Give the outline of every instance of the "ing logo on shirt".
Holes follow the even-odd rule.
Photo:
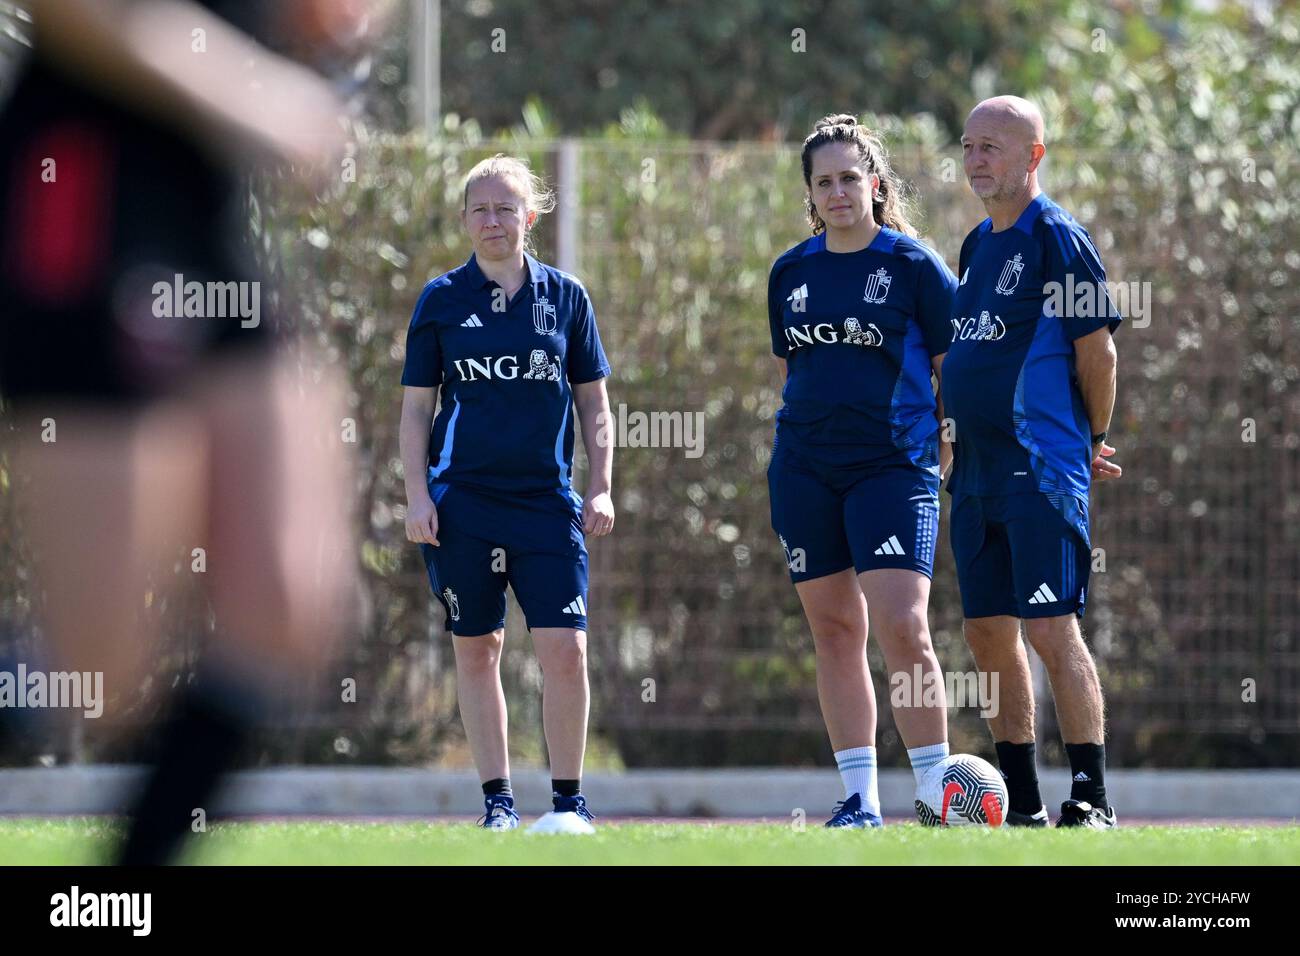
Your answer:
[[[952,341],[999,341],[1006,335],[1006,327],[1000,317],[995,315],[991,317],[987,310],[981,312],[978,319],[965,317],[952,319],[953,329],[953,336]]]
[[[877,347],[883,344],[883,337],[875,323],[868,323],[867,329],[863,329],[858,319],[853,316],[845,319],[845,334],[844,341],[849,344]],[[875,301],[883,301],[884,292],[880,299]]]
[[[546,353],[540,349],[533,349],[530,354],[528,367],[521,375],[519,371],[520,362],[516,355],[484,356],[482,360],[471,358],[452,360],[462,382],[468,383],[484,380],[508,380],[523,379],[556,382],[561,381],[559,356],[555,356],[553,361],[549,361]]]
[[[864,328],[857,317],[847,317],[844,322],[842,339],[840,332],[833,324],[826,322],[813,325],[791,326],[784,329],[789,351],[818,342],[824,344],[835,344],[841,341],[846,344],[873,347],[880,347],[883,343],[883,335],[875,323],[870,323]]]
[[[558,382],[560,379],[559,360],[557,355],[553,362],[549,361],[545,351],[536,348],[530,352],[530,369],[523,374],[524,379]]]

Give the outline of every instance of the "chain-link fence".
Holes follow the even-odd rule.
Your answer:
[[[812,643],[769,520],[765,474],[780,391],[765,317],[767,272],[777,255],[807,235],[798,153],[785,147],[612,141],[572,144],[522,143],[517,147],[560,184],[561,209],[538,235],[542,259],[573,265],[591,293],[611,365],[610,401],[632,444],[615,455],[616,532],[591,543],[592,766],[829,764],[831,756],[817,701]],[[1275,766],[1300,762],[1300,266],[1293,156],[1216,158],[1154,153],[1072,153],[1054,149],[1042,171],[1045,190],[1089,227],[1112,280],[1130,283],[1129,323],[1117,334],[1120,388],[1111,436],[1126,474],[1093,495],[1094,568],[1085,631],[1095,651],[1108,701],[1110,758],[1116,765]],[[405,542],[397,436],[402,348],[411,310],[424,281],[464,261],[470,248],[458,222],[461,176],[486,150],[448,143],[384,138],[361,145],[355,178],[308,212],[264,194],[256,216],[269,260],[304,304],[304,322],[352,381],[359,448],[368,624],[335,671],[357,680],[358,703],[324,703],[269,747],[268,760],[462,763],[467,759],[456,713],[451,652],[415,546]],[[892,153],[896,170],[915,186],[923,233],[955,269],[961,239],[984,215],[962,178],[958,150],[898,146]],[[539,675],[513,602],[504,665],[516,759],[542,760]],[[947,494],[930,611],[936,651],[945,671],[971,671],[946,528]],[[30,591],[12,535],[5,534],[0,606],[17,625],[31,619]],[[888,710],[883,660],[869,649],[879,703],[882,764],[905,762]],[[954,749],[987,753],[991,741],[974,707],[949,715]],[[635,434],[636,413],[657,414],[678,447],[653,447],[652,433]],[[1061,757],[1045,686],[1038,707],[1046,758]]]

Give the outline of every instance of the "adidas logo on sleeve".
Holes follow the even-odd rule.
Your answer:
[[[460,322],[461,327],[474,328],[480,328],[484,325],[477,315],[472,313],[468,319],[461,323]]]

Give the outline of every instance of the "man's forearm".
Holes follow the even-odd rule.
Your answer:
[[[1077,356],[1076,369],[1081,393],[1093,436],[1109,430],[1116,396],[1116,362],[1113,350],[1107,350],[1097,355]]]

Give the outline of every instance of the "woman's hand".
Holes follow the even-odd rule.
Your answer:
[[[610,494],[606,491],[597,494],[588,496],[584,502],[583,511],[583,528],[586,535],[601,536],[609,534],[614,526],[615,514]]]
[[[427,543],[436,547],[440,546],[437,537],[439,524],[436,506],[430,497],[426,494],[419,500],[408,503],[405,525],[408,540],[415,543]]]

